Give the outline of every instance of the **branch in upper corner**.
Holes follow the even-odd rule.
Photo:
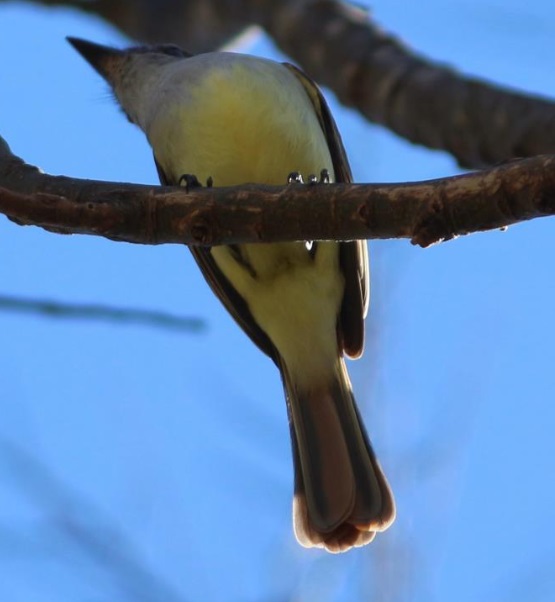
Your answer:
[[[130,38],[145,43],[174,43],[193,53],[207,52],[216,49],[241,34],[250,23],[246,22],[244,14],[237,5],[233,11],[224,11],[221,0],[141,0],[141,2],[131,2],[127,0],[33,0],[35,4],[57,7],[68,7],[92,15],[97,15],[113,25]]]
[[[368,13],[351,4],[334,0],[314,0],[310,2],[261,0],[243,0],[254,19],[263,25],[282,50],[299,62],[312,78],[333,90],[341,102],[358,110],[371,121],[383,125],[412,142],[451,153],[462,166],[480,168],[518,157],[526,157],[555,153],[555,102],[529,94],[520,93],[482,80],[465,76],[453,69],[415,53],[393,35],[384,32],[370,17]]]
[[[229,188],[211,188],[186,190],[178,188],[91,181],[46,175],[14,156],[0,138],[0,211],[20,225],[35,225],[56,232],[90,234],[117,240],[145,244],[178,243],[192,245],[211,245],[256,242],[406,238],[423,247],[464,234],[502,228],[526,220],[555,214],[555,156],[543,156],[511,162],[486,171],[416,183],[388,184],[293,184],[282,187],[253,185]]]

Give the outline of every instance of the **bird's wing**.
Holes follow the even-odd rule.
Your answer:
[[[189,246],[190,250],[209,286],[238,324],[258,347],[277,364],[277,353],[274,346],[269,338],[257,324],[252,315],[244,299],[238,293],[218,267],[212,256],[209,247],[195,246]],[[178,185],[178,183],[169,179],[154,156],[155,163],[160,181],[164,185]]]
[[[339,339],[346,354],[350,357],[356,358],[362,354],[364,345],[364,319],[367,313],[369,298],[369,283],[368,250],[366,241],[340,242],[340,263],[345,281],[345,289],[338,326]],[[352,182],[352,176],[345,150],[334,120],[323,96],[319,89],[300,69],[289,63],[283,64],[295,75],[303,86],[314,108],[327,141],[332,160],[336,181],[344,183]]]

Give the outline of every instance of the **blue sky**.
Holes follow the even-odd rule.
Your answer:
[[[0,219],[0,293],[30,297],[160,310],[205,320],[203,333],[168,332],[142,326],[60,321],[0,311],[0,599],[13,601],[114,600],[260,601],[286,599],[332,602],[361,600],[542,601],[555,597],[553,526],[555,522],[553,368],[553,222],[547,219],[461,239],[424,251],[404,241],[372,242],[372,295],[365,357],[349,367],[370,433],[397,497],[398,520],[368,548],[337,557],[297,546],[291,528],[292,471],[285,407],[277,371],[257,351],[211,295],[186,250],[178,246],[143,247],[88,237],[55,235]],[[145,139],[116,109],[102,81],[64,41],[66,34],[123,46],[127,41],[109,25],[74,11],[7,2],[0,4],[0,132],[15,153],[50,173],[93,179],[154,183],[157,177]],[[414,2],[375,0],[371,11],[380,24],[418,51],[477,76],[549,97],[555,96],[552,68],[555,18],[553,3],[473,0]],[[458,173],[454,161],[445,154],[413,146],[342,108],[329,96],[358,182],[419,180]],[[279,58],[271,44],[263,38],[242,50]]]

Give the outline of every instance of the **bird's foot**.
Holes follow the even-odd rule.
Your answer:
[[[328,169],[322,169],[320,172],[320,176],[319,179],[316,175],[312,174],[309,175],[306,183],[310,185],[321,184],[326,184],[330,183],[330,175]],[[288,184],[297,183],[303,184],[304,182],[301,172],[291,172],[288,177],[287,182]]]
[[[202,186],[198,179],[195,175],[191,174],[184,174],[179,177],[178,184],[180,186],[184,186],[187,192],[192,189],[197,188],[201,188]],[[210,175],[206,182],[206,187],[211,188],[213,185],[213,179]]]
[[[299,183],[297,184],[302,184],[304,183],[302,175],[300,172],[292,172],[288,175],[287,182],[288,184]]]

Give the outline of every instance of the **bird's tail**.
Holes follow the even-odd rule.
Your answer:
[[[332,552],[339,552],[364,545],[373,539],[376,532],[385,530],[395,519],[395,505],[390,488],[373,451],[357,408],[344,361],[339,358],[331,379],[326,383],[319,383],[310,390],[301,390],[291,377],[285,365],[281,366],[289,413],[295,471],[295,491],[293,505],[293,518],[295,533],[299,542],[306,547],[323,547]]]

